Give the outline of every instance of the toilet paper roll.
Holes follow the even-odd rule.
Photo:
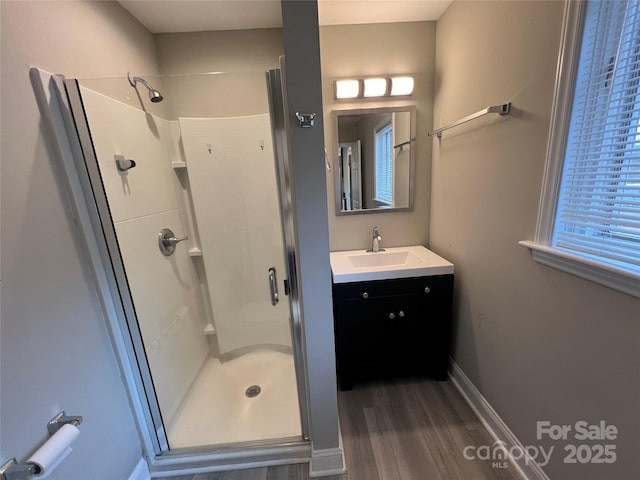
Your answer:
[[[79,430],[76,426],[69,424],[65,424],[41,447],[26,461],[36,466],[36,470],[33,474],[43,476],[40,478],[46,478],[69,454],[72,450],[70,446],[80,434]]]

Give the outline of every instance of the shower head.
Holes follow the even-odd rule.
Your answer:
[[[162,94],[158,91],[154,89],[151,89],[149,93],[150,99],[150,101],[154,103],[158,103],[162,101],[164,99],[163,98]]]
[[[145,80],[143,78],[134,76],[129,72],[128,77],[129,83],[135,88],[138,82],[142,83],[149,91],[149,95],[150,101],[154,103],[158,103],[163,100],[163,96],[159,91],[155,89]]]

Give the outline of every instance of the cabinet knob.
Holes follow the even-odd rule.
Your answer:
[[[368,293],[366,292],[365,291],[362,295],[363,298],[366,299],[369,297]]]
[[[429,286],[425,287],[424,291],[426,292],[424,293],[430,293],[430,291],[431,291],[429,287],[427,287]]]
[[[389,314],[389,319],[393,319],[395,318],[395,314],[392,312],[390,313]]]
[[[402,318],[406,315],[405,314],[402,310],[400,311],[399,311],[398,315],[401,319]]]

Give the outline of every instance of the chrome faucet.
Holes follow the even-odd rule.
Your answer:
[[[377,226],[373,228],[372,237],[372,248],[367,252],[376,252],[385,251],[383,250],[385,249],[381,248],[382,242],[382,238],[380,235],[378,227]]]

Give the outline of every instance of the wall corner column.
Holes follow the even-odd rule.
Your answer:
[[[288,133],[293,182],[293,193],[298,251],[298,264],[301,289],[301,310],[304,321],[309,399],[310,434],[312,446],[310,476],[315,477],[345,472],[338,418],[334,345],[327,201],[325,178],[323,114],[317,1],[282,0],[282,11],[286,69],[286,97],[288,121],[291,127]],[[299,128],[296,112],[316,114],[314,128]]]

